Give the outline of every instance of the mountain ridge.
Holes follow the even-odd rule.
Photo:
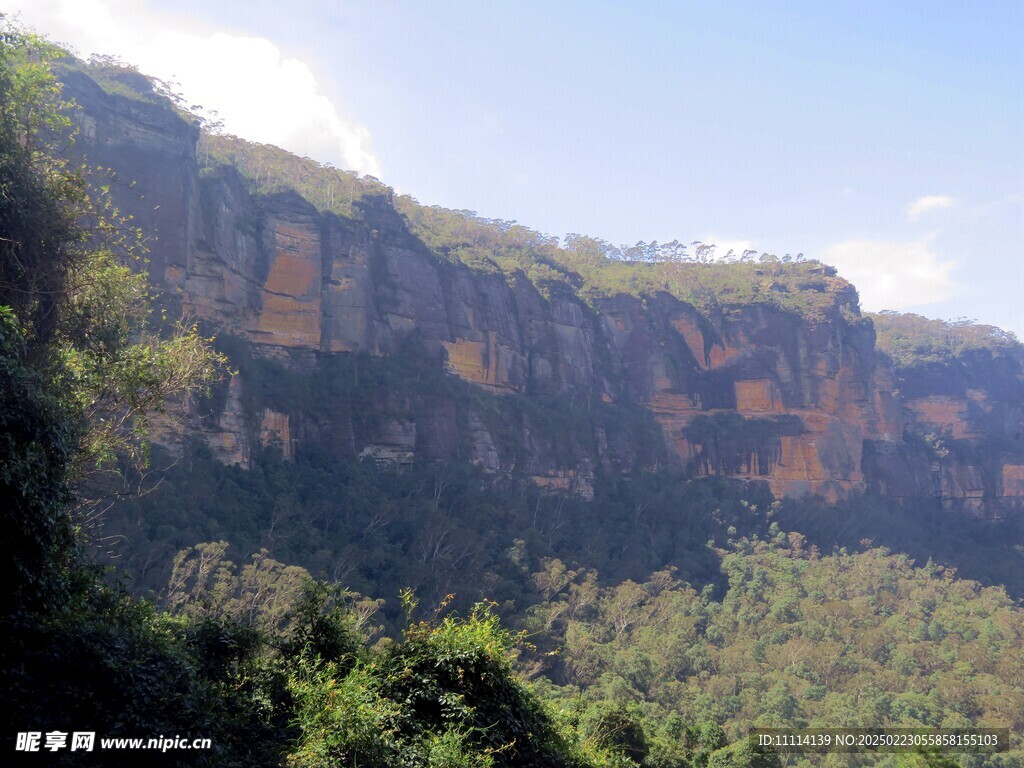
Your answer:
[[[832,502],[865,490],[907,498],[937,497],[976,516],[1001,517],[1024,504],[1024,408],[1024,355],[1019,344],[976,351],[928,368],[901,367],[877,351],[875,324],[860,314],[855,289],[825,264],[771,258],[727,264],[662,259],[655,243],[609,259],[609,245],[580,235],[567,238],[567,249],[519,225],[419,205],[371,178],[362,179],[269,148],[199,131],[154,91],[147,102],[99,83],[81,68],[65,74],[65,90],[80,104],[78,152],[92,163],[115,167],[114,199],[146,232],[154,232],[149,275],[171,309],[197,318],[229,348],[240,373],[207,404],[188,403],[190,433],[202,435],[221,461],[249,466],[255,447],[277,444],[286,458],[313,449],[400,465],[421,459],[463,458],[493,473],[520,475],[547,489],[591,496],[597,472],[618,476],[667,465],[691,472],[765,483],[777,497],[813,494]],[[332,385],[315,401],[267,383],[327,372],[334,357],[350,358],[341,368],[379,367],[374,384]],[[164,431],[158,440],[178,452],[183,438]],[[138,92],[140,81],[115,74],[114,81]],[[397,381],[411,376],[423,385],[417,390]],[[397,362],[385,375],[383,358]]]

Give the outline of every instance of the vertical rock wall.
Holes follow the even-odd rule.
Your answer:
[[[889,363],[875,352],[872,326],[842,313],[857,297],[839,291],[827,315],[813,323],[760,304],[707,315],[666,293],[640,297],[622,294],[586,301],[567,290],[544,295],[523,274],[510,278],[443,261],[417,242],[385,200],[368,207],[359,221],[324,214],[293,192],[253,198],[230,167],[200,174],[195,152],[197,131],[164,106],[143,104],[105,93],[84,75],[70,75],[68,94],[84,105],[78,150],[93,164],[113,167],[115,200],[152,237],[150,274],[167,304],[205,322],[211,330],[244,343],[246,354],[311,377],[327,357],[422,358],[434,377],[402,395],[392,391],[294,406],[243,375],[230,382],[218,413],[204,419],[202,431],[221,461],[248,465],[254,444],[277,445],[288,458],[310,447],[392,462],[463,457],[491,472],[522,472],[545,487],[592,495],[595,472],[625,473],[667,462],[702,473],[765,481],[777,495],[819,494],[833,500],[860,490],[967,500],[976,508],[986,499],[1024,499],[1024,456],[1015,444],[1024,428],[1021,366],[897,383]],[[979,459],[964,448],[954,458],[905,439],[909,434],[954,442],[962,448],[1002,439],[1004,448]],[[431,390],[445,374],[472,387],[461,395]],[[549,411],[532,409],[527,401],[545,404]]]

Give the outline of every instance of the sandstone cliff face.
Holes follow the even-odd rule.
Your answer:
[[[776,495],[819,494],[830,500],[868,489],[907,497],[934,495],[968,502],[972,510],[992,499],[1024,499],[1024,454],[1014,445],[1024,426],[1024,374],[1010,363],[898,381],[886,359],[875,352],[872,325],[841,311],[857,297],[837,292],[830,312],[813,323],[763,304],[706,314],[664,292],[642,298],[623,294],[588,300],[566,289],[543,293],[522,274],[510,278],[442,260],[415,238],[386,198],[364,200],[355,220],[323,213],[293,192],[253,198],[230,167],[200,173],[195,151],[197,132],[165,108],[106,94],[81,74],[68,78],[68,93],[84,105],[79,150],[93,163],[116,168],[114,196],[152,236],[151,277],[172,307],[200,319],[221,337],[235,339],[234,353],[300,380],[338,376],[304,401],[243,371],[223,392],[217,412],[196,422],[220,460],[247,465],[257,445],[277,445],[287,458],[311,449],[402,464],[417,459],[467,458],[493,473],[522,473],[543,486],[591,496],[597,474],[621,474],[665,464],[692,467],[692,471],[767,482]],[[417,380],[374,379],[380,389],[368,391],[367,368],[408,358],[417,362],[392,374]],[[997,438],[1001,447],[971,452]]]
[[[1024,358],[1018,353],[995,356],[986,351],[976,351],[949,361],[902,371],[897,382],[905,412],[907,440],[893,447],[869,446],[866,451],[866,465],[877,490],[901,497],[937,495],[952,505],[977,514],[1000,514],[1000,508],[1019,508],[1024,500],[1024,488],[1020,482],[1024,443]],[[990,501],[1002,502],[990,510]]]
[[[903,432],[898,408],[893,400],[885,369],[877,369],[870,326],[850,326],[838,313],[813,327],[783,312],[764,307],[751,307],[728,317],[709,318],[663,294],[644,307],[639,299],[621,296],[608,300],[605,314],[610,337],[628,375],[629,393],[647,405],[660,423],[675,455],[701,472],[767,480],[776,495],[815,493],[833,499],[865,486],[860,452],[864,440],[895,440]]]

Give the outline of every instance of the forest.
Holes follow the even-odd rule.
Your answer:
[[[153,765],[268,766],[550,766],[722,768],[819,765],[1024,766],[1024,582],[1011,565],[1019,522],[969,519],[934,504],[908,505],[867,492],[825,511],[818,500],[777,500],[762,486],[670,467],[628,478],[597,475],[593,500],[546,492],[516,476],[494,478],[462,458],[398,467],[311,452],[287,461],[278,444],[258,449],[251,469],[223,465],[200,440],[174,458],[150,438],[176,397],[214,402],[234,373],[240,341],[176,319],[154,298],[146,277],[145,236],[113,205],[104,172],[74,162],[75,124],[56,73],[81,65],[49,41],[5,20],[0,43],[0,455],[4,593],[0,632],[0,678],[7,695],[2,736],[3,763],[135,765],[131,752],[16,751],[19,732],[92,731],[100,737],[208,737],[209,750],[145,756]],[[851,286],[818,261],[751,253],[715,260],[705,244],[616,247],[578,234],[561,246],[524,227],[398,199],[394,208],[432,252],[478,269],[518,274],[551,291],[568,284],[585,295],[668,291],[686,301],[725,312],[756,303],[814,319],[837,293],[856,301]],[[1008,727],[1011,750],[996,754],[781,755],[746,738],[750,728],[823,726]],[[248,179],[254,194],[271,194],[287,183],[338,216],[355,216],[391,190],[380,183],[206,130],[201,141],[210,174],[228,162]],[[910,380],[918,367],[1015,343],[996,329],[884,315],[875,319],[880,344]],[[352,355],[292,392],[309,405],[331,395],[358,398],[364,387],[435,386],[472,398],[467,384],[437,373],[427,362]],[[579,404],[554,397],[507,402],[572,429]],[[250,361],[252,379],[280,389],[292,373],[272,361]],[[124,88],[123,64],[100,60],[94,69],[110,89]],[[698,421],[696,431],[731,427]]]

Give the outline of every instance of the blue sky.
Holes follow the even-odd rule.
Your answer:
[[[155,75],[178,81],[189,99],[218,110],[231,131],[374,175],[424,203],[476,210],[483,216],[512,219],[550,234],[586,233],[618,243],[679,238],[822,258],[856,283],[868,309],[892,308],[945,318],[970,317],[1024,334],[1024,224],[1021,219],[1024,184],[1024,4],[1017,2],[694,2],[690,3],[532,2],[511,3],[314,0],[266,3],[174,0],[5,0],[2,5],[39,29],[80,49],[114,52]]]

